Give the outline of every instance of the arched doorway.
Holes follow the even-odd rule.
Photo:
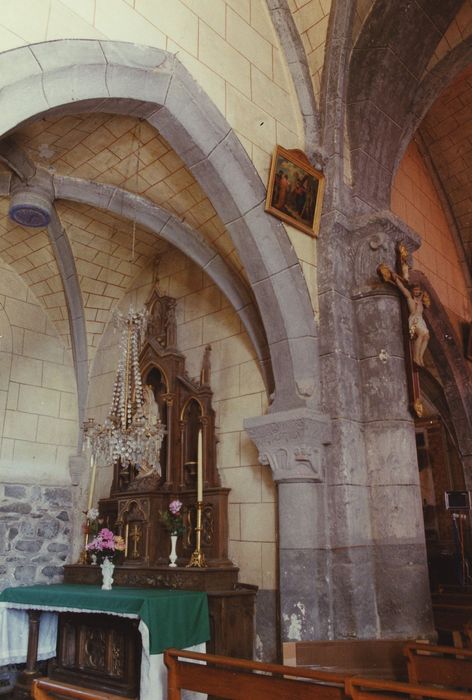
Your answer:
[[[458,508],[457,496],[467,492],[464,471],[456,432],[445,394],[438,377],[434,377],[432,372],[424,370],[421,377],[424,411],[424,416],[415,420],[415,431],[429,573],[432,592],[437,591],[442,584],[465,585],[472,582],[469,562],[471,551],[470,522],[469,513]],[[434,367],[431,359],[430,368]]]

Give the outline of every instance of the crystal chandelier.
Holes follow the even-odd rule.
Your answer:
[[[136,312],[131,307],[127,314],[116,313],[114,319],[115,325],[121,332],[119,347],[120,355],[114,385],[112,402],[109,414],[103,425],[97,425],[92,418],[84,424],[84,432],[89,440],[93,456],[97,463],[116,463],[120,461],[123,467],[130,464],[142,475],[154,472],[160,473],[159,454],[165,431],[159,417],[159,412],[152,388],[148,386],[143,388],[139,365],[139,352],[147,321],[147,314],[143,311]]]

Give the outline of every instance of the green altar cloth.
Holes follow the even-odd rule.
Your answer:
[[[207,594],[199,591],[150,589],[119,587],[106,591],[97,586],[76,584],[52,584],[14,587],[5,589],[0,595],[0,602],[11,603],[13,607],[37,609],[101,612],[125,616],[139,617],[149,630],[149,654],[160,654],[168,647],[185,648],[210,640]]]

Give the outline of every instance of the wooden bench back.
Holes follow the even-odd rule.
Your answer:
[[[472,607],[472,593],[454,592],[441,592],[432,594],[431,598],[433,603],[443,604],[460,605]]]
[[[274,664],[267,664],[226,657],[167,649],[164,654],[164,660],[168,670],[168,700],[180,700],[182,689],[198,691],[229,700],[285,700],[289,698],[299,700],[345,700],[344,684],[345,675],[300,669]]]
[[[472,691],[472,651],[459,648],[410,643],[405,646],[404,652],[408,663],[408,676],[410,682],[415,683],[435,684]]]
[[[335,670],[349,676],[372,676],[397,680],[407,680],[406,660],[403,651],[406,639],[352,639],[348,640],[323,640],[292,642],[283,643],[283,652],[284,664],[300,667],[320,668],[319,670],[331,671]]]
[[[352,677],[346,680],[346,693],[352,697],[352,700],[414,700],[418,697],[418,700],[472,700],[472,694],[468,692],[401,682],[378,679],[356,677]]]
[[[74,698],[78,700],[124,700],[123,696],[119,696],[114,694],[81,687],[52,680],[48,678],[38,678],[33,681],[32,692],[34,700],[50,700],[51,697],[56,698]]]

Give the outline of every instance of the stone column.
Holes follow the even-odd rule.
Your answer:
[[[320,385],[314,389],[321,398],[320,412],[306,408],[275,412],[245,421],[246,430],[259,449],[261,463],[270,464],[278,488],[279,520],[280,601],[282,641],[318,639],[377,638],[432,636],[433,632],[413,417],[409,414],[399,293],[379,280],[376,270],[380,262],[395,265],[395,245],[400,239],[412,250],[418,245],[414,235],[387,216],[367,218],[355,231],[345,221],[333,220],[320,243]]]
[[[354,637],[367,638],[407,637],[433,634],[413,419],[409,413],[399,296],[394,288],[381,283],[375,271],[380,261],[395,266],[395,243],[402,239],[412,250],[418,243],[406,228],[402,230],[388,217],[372,217],[354,232],[345,223],[334,221],[321,246],[320,298],[322,409],[332,416],[333,439],[327,453],[328,515],[330,562],[329,596],[331,601],[332,638]]]
[[[404,357],[404,332],[401,317],[401,299],[394,286],[379,282],[376,273],[377,264],[385,260],[391,268],[395,266],[395,244],[401,239],[412,248],[416,242],[392,225],[385,230],[372,231],[370,226],[355,235],[355,276],[352,294],[358,343],[366,474],[370,493],[371,551],[375,582],[378,637],[414,637],[433,633],[422,506],[413,417],[410,413]]]
[[[330,424],[327,417],[308,409],[296,409],[245,420],[245,428],[259,450],[261,463],[271,465],[274,479],[278,486],[280,589],[282,641],[294,640],[321,639],[329,637],[329,603],[326,588],[329,553],[326,535],[326,490],[323,452],[330,439]]]

